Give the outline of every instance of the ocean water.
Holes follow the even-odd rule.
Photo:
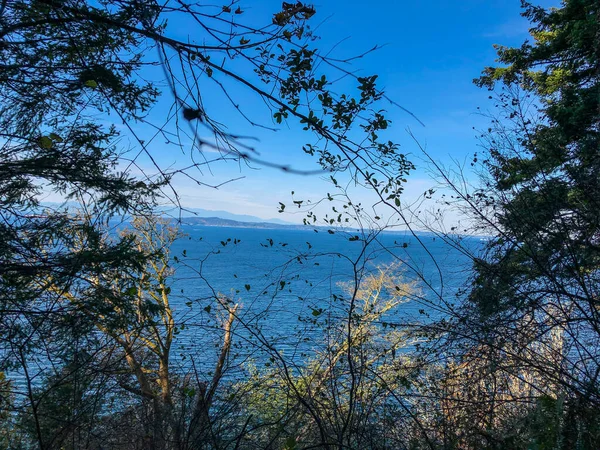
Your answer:
[[[388,270],[397,276],[399,282],[413,283],[405,302],[385,319],[390,323],[402,324],[424,322],[448,315],[459,291],[468,281],[471,271],[471,259],[467,253],[477,254],[483,247],[484,241],[474,237],[460,238],[461,250],[451,243],[430,235],[413,236],[405,233],[386,233],[365,236],[358,232],[337,231],[331,235],[327,230],[275,229],[214,227],[185,224],[180,227],[185,236],[176,241],[170,250],[174,271],[169,281],[171,285],[170,304],[175,313],[178,329],[171,354],[172,370],[210,379],[222,345],[225,310],[215,298],[221,298],[228,307],[238,304],[233,329],[233,345],[229,357],[229,374],[263,364],[269,364],[276,352],[295,364],[302,364],[325,347],[323,327],[347,316],[349,299],[346,285],[380,270]],[[30,370],[37,372],[32,384],[38,385],[46,374],[59,369],[42,355],[33,355]],[[7,373],[17,387],[24,386],[23,372],[18,370]]]
[[[176,259],[171,296],[178,321],[185,325],[177,337],[179,363],[186,367],[190,359],[209,372],[219,350],[224,314],[214,298],[221,294],[237,305],[233,355],[241,365],[263,360],[274,351],[293,354],[292,358],[309,356],[325,344],[321,340],[324,318],[339,319],[347,314],[348,296],[346,286],[356,279],[386,268],[413,286],[404,304],[385,319],[391,323],[403,324],[427,321],[447,315],[458,300],[457,293],[469,280],[472,260],[468,253],[476,254],[483,248],[483,240],[473,237],[458,238],[463,249],[432,235],[413,236],[405,233],[381,233],[375,236],[364,236],[357,232],[337,232],[330,234],[327,230],[269,229],[214,227],[185,224],[180,229],[187,235],[175,243],[171,255]]]

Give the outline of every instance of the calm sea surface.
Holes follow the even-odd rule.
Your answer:
[[[347,314],[348,301],[347,286],[356,278],[390,266],[403,282],[415,283],[405,303],[384,320],[400,324],[431,320],[443,316],[455,301],[457,290],[464,286],[470,274],[471,258],[443,240],[428,235],[416,237],[402,233],[381,233],[366,246],[360,233],[342,232],[329,233],[325,230],[269,229],[214,227],[184,224],[180,228],[185,235],[170,248],[175,270],[171,282],[170,301],[178,323],[178,332],[172,354],[174,370],[188,371],[193,367],[199,375],[210,378],[222,341],[222,324],[226,314],[215,298],[222,296],[238,306],[233,338],[234,346],[230,356],[231,366],[241,368],[263,364],[275,350],[293,359],[307,359],[323,346],[323,327],[327,320],[334,320]],[[41,356],[31,364],[37,366],[39,375],[35,377],[34,384],[38,384],[49,367],[47,360]],[[485,244],[478,238],[462,238],[462,245],[476,253]],[[22,385],[22,374],[17,371],[8,374],[18,385]]]
[[[314,322],[330,315],[343,315],[347,309],[347,297],[344,285],[353,282],[355,274],[364,275],[392,265],[405,282],[414,282],[413,293],[401,307],[386,319],[393,323],[405,323],[430,320],[444,315],[456,300],[457,289],[464,287],[470,274],[471,258],[449,243],[430,235],[416,237],[402,233],[380,233],[366,248],[361,234],[349,232],[330,234],[326,230],[266,229],[215,227],[183,225],[181,230],[188,235],[173,246],[171,255],[178,260],[171,296],[179,320],[185,324],[179,335],[180,357],[208,361],[214,360],[221,332],[217,320],[223,317],[215,308],[214,295],[220,293],[239,306],[235,340],[240,347],[239,355],[251,354],[251,349],[264,349],[264,342],[283,352],[298,352],[319,346],[319,331],[321,324]],[[461,239],[462,246],[476,253],[485,243],[478,238],[470,237]],[[212,352],[214,357],[201,357]]]

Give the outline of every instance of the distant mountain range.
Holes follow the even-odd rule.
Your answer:
[[[277,218],[264,219],[250,215],[237,214],[222,210],[207,210],[199,208],[187,208],[182,210],[180,216],[183,219],[195,218],[210,219],[221,219],[249,224],[256,223],[265,223],[285,225],[297,225]],[[179,211],[176,213],[171,210],[165,210],[164,212],[179,216]]]
[[[181,217],[181,223],[188,225],[193,225],[215,227],[248,228],[263,229],[278,229],[295,230],[329,232],[337,232],[344,231],[350,233],[356,233],[360,234],[359,230],[351,228],[343,228],[320,226],[287,223],[282,221],[284,223],[260,222],[245,222],[217,217]],[[435,234],[430,232],[416,231],[413,233],[418,236],[425,237],[435,238]],[[411,233],[405,230],[385,230],[385,233],[394,233],[406,235]]]
[[[239,228],[250,228],[273,229],[303,229],[301,230],[313,229],[301,224],[293,224],[280,221],[278,223],[261,221],[263,222],[255,222],[257,221],[250,222],[228,219],[217,217],[191,217],[182,217],[181,222],[185,224],[192,225]]]
[[[250,215],[237,214],[222,210],[208,210],[197,208],[186,208],[185,210],[161,208],[155,212],[164,214],[174,219],[181,219],[181,223],[192,225],[219,227],[246,228],[271,229],[278,229],[315,230],[326,231],[330,228],[323,226],[306,225],[290,223],[277,218],[265,219]],[[435,237],[433,233],[422,231],[415,231],[414,234],[418,236],[422,236]],[[405,234],[410,232],[404,230],[385,230],[388,232]],[[52,203],[48,202],[40,206],[65,206],[64,204]],[[351,232],[356,232],[356,229],[348,228],[344,231]],[[68,207],[72,205],[67,203]],[[338,227],[337,231],[341,231]]]
[[[186,219],[191,218],[202,218],[210,219],[207,223],[214,223],[216,219],[222,219],[230,221],[234,221],[247,224],[258,223],[266,223],[284,225],[298,225],[275,218],[265,219],[250,215],[237,214],[222,210],[207,210],[199,208],[189,208],[181,209],[173,207],[168,208],[164,207],[160,207],[156,209],[156,213],[160,214],[164,214],[169,217]],[[77,210],[78,204],[71,202],[60,203],[56,202],[43,202],[39,208],[32,210],[32,212],[37,212],[37,209],[41,210],[45,207],[56,208],[60,208],[65,207],[71,210]]]

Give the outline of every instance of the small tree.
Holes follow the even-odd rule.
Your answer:
[[[311,316],[319,331],[314,335],[315,347],[307,353],[306,360],[294,362],[276,353],[271,359],[273,368],[256,372],[249,382],[251,386],[248,398],[242,401],[246,413],[252,417],[250,425],[257,430],[244,438],[290,449],[306,446],[318,446],[324,448],[392,448],[406,442],[403,428],[414,422],[410,416],[411,405],[409,400],[413,382],[419,374],[418,363],[409,356],[407,347],[411,340],[408,330],[397,322],[398,307],[406,302],[414,292],[414,286],[405,282],[391,269],[379,269],[374,273],[366,276],[357,283],[344,286],[344,295],[335,297],[330,310],[314,310]]]
[[[206,384],[197,377],[195,381],[184,371],[174,372],[172,358],[177,334],[185,328],[185,321],[179,318],[170,302],[171,288],[170,281],[174,273],[170,247],[182,234],[167,221],[152,217],[133,219],[131,226],[121,232],[122,238],[131,239],[140,254],[147,255],[145,267],[136,272],[124,271],[120,268],[100,274],[89,282],[97,290],[101,290],[106,294],[102,304],[90,304],[84,301],[84,292],[61,292],[59,298],[69,302],[77,311],[83,320],[92,324],[98,336],[96,345],[97,351],[93,362],[81,363],[82,368],[107,375],[106,384],[122,390],[121,401],[129,398],[137,417],[136,421],[129,415],[130,409],[126,407],[124,412],[104,410],[103,436],[115,445],[133,445],[156,449],[178,449],[195,448],[210,437],[211,420],[210,409],[227,363],[227,358],[232,342],[232,326],[238,306],[219,296],[216,303],[227,314],[223,324],[223,342],[216,363],[211,382]],[[107,426],[127,417],[129,424],[115,426],[122,431],[117,434]],[[45,400],[56,407],[54,399],[62,394],[58,391]],[[55,422],[54,427],[57,433],[69,433]],[[38,405],[32,415],[38,417],[41,413]],[[197,356],[207,361],[211,357],[205,354]],[[88,433],[94,430],[93,424],[88,424]],[[55,387],[48,383],[46,387],[51,391]]]

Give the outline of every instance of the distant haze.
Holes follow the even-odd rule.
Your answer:
[[[292,225],[292,223],[275,218],[264,219],[256,216],[232,213],[227,211],[219,210],[208,210],[197,208],[186,208],[181,210],[181,214],[179,214],[179,210],[177,210],[177,216],[184,217],[218,218],[232,220],[240,222],[253,223],[261,223],[265,222],[286,225]],[[169,210],[168,213],[173,214],[173,210]]]
[[[184,208],[180,209],[175,207],[164,207],[156,209],[156,213],[163,213],[169,216],[180,218],[190,217],[211,218],[218,218],[249,223],[265,223],[265,222],[284,225],[298,225],[293,223],[274,218],[264,219],[256,216],[232,213],[224,210],[209,210],[198,208]],[[48,207],[53,208],[65,207],[70,210],[75,210],[78,206],[75,202],[41,202],[40,208]]]

